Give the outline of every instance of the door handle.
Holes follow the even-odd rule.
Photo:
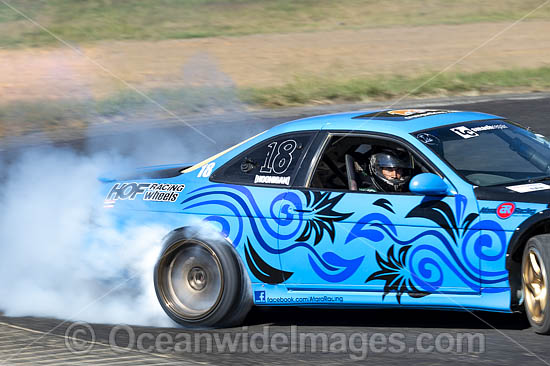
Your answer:
[[[288,212],[294,214],[309,214],[315,211],[312,209],[300,209],[292,208],[292,207],[288,209]]]

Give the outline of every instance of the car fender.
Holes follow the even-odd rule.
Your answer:
[[[514,262],[518,261],[517,255],[522,253],[521,248],[526,242],[528,238],[534,235],[546,225],[550,225],[550,209],[545,209],[529,217],[518,226],[516,228],[509,242],[507,250],[506,261],[506,269],[510,271],[513,267]]]

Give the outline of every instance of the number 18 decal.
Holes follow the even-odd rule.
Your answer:
[[[204,177],[206,178],[210,176],[215,165],[215,163],[213,162],[202,166],[201,169],[198,174],[197,177]]]
[[[286,140],[281,143],[273,142],[268,145],[268,152],[265,159],[264,165],[260,169],[260,173],[272,173],[281,174],[285,173],[290,166],[292,159],[292,155],[295,150],[297,146],[297,142],[294,140]]]

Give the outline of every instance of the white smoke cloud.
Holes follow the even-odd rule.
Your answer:
[[[82,152],[49,146],[27,151],[8,163],[0,161],[0,266],[0,310],[7,316],[37,316],[54,317],[66,320],[80,320],[98,323],[122,323],[157,326],[170,326],[174,325],[159,305],[153,286],[153,269],[161,249],[161,240],[173,227],[159,225],[117,227],[103,206],[102,184],[97,178],[108,172],[125,172],[144,165],[197,162],[267,127],[264,123],[257,123],[244,133],[229,125],[219,127],[211,133],[217,144],[209,142],[190,130],[183,136],[161,131],[140,133],[128,138],[116,137],[109,148],[92,143]]]
[[[215,141],[215,144],[189,129],[184,132],[175,129],[134,131],[131,137],[118,135],[90,138],[80,146],[81,152],[49,146],[28,151],[5,163],[6,156],[0,156],[0,291],[0,311],[9,316],[43,316],[103,323],[123,323],[145,325],[169,326],[174,324],[164,313],[156,298],[153,282],[153,269],[161,248],[161,239],[174,227],[165,227],[159,224],[118,228],[102,208],[101,182],[96,179],[106,172],[127,171],[139,166],[175,163],[191,163],[199,161],[267,128],[266,124],[259,122],[238,129],[233,126],[214,125],[200,129]],[[228,120],[238,118],[244,120],[245,108],[239,105],[236,95],[230,101]],[[207,64],[207,74],[215,75],[215,64],[200,61],[198,65]],[[209,99],[202,95],[212,105],[223,107],[224,101],[217,99]],[[188,70],[198,68],[192,65]],[[227,87],[232,91],[230,82]]]
[[[82,156],[68,150],[42,149],[37,151],[26,153],[10,165],[0,196],[0,241],[1,245],[0,264],[0,308],[9,316],[35,315],[100,322],[118,322],[149,325],[167,325],[171,324],[157,302],[152,281],[153,268],[160,249],[160,241],[169,228],[159,226],[129,227],[119,230],[110,221],[109,216],[101,215],[102,210],[97,210],[103,199],[100,195],[100,183],[96,178],[104,171],[131,165],[131,160],[106,155]],[[94,216],[95,224],[90,221]]]

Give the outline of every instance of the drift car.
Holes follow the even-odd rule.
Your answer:
[[[318,116],[281,124],[193,166],[178,165],[144,169],[118,180],[105,180],[105,206],[118,216],[121,223],[159,223],[168,228],[154,274],[155,289],[162,308],[175,321],[186,327],[219,327],[239,324],[252,306],[357,307],[404,307],[512,312],[524,309],[536,333],[550,333],[550,313],[547,289],[550,266],[550,145],[546,138],[501,117],[482,113],[441,110],[386,110]],[[362,187],[373,171],[368,168],[376,152],[394,152],[405,164],[400,190]]]

